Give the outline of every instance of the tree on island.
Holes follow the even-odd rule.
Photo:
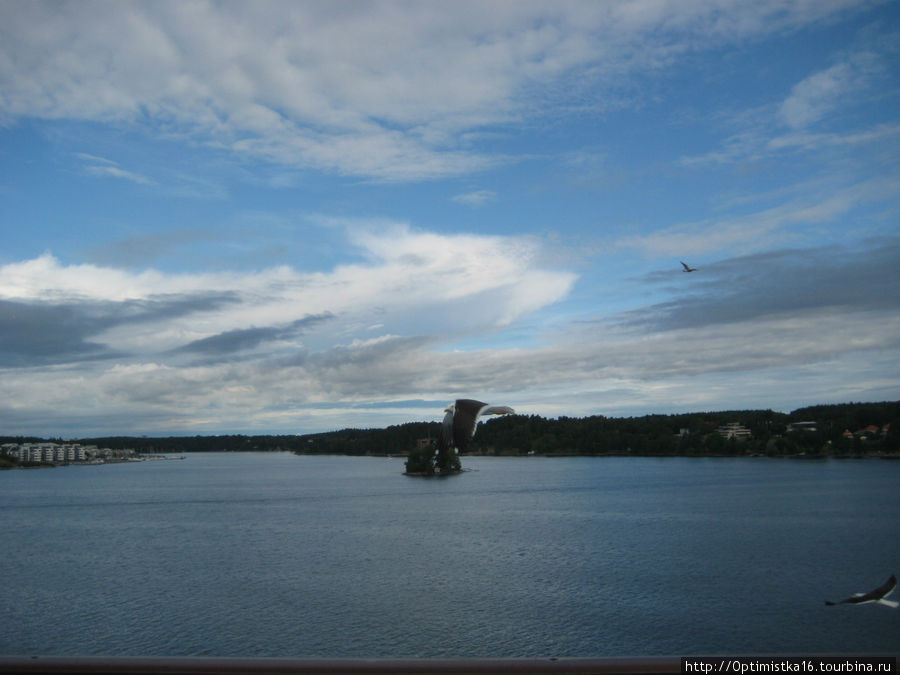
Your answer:
[[[461,471],[461,463],[458,455],[450,449],[436,451],[433,442],[410,450],[406,463],[406,473],[412,475],[433,476],[437,474],[446,475]]]
[[[407,464],[407,473],[414,473],[418,475],[427,475],[456,473],[462,470],[458,454],[465,451],[473,437],[480,417],[484,415],[513,415],[515,411],[510,406],[495,406],[473,399],[458,399],[445,408],[445,416],[442,422],[440,435],[437,440],[437,452],[430,457],[418,456],[413,465],[422,470],[413,472],[409,468],[409,460]],[[425,443],[426,448],[431,444]]]

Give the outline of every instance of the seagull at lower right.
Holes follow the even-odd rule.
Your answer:
[[[857,604],[876,603],[885,605],[895,609],[900,605],[897,601],[887,600],[886,597],[892,593],[895,588],[897,583],[896,576],[892,574],[886,582],[877,588],[867,593],[857,593],[852,596],[837,602],[825,601],[826,605],[831,606],[841,604]]]

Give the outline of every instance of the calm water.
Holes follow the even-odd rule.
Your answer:
[[[584,656],[771,652],[894,652],[900,644],[900,611],[877,605],[825,607],[823,601],[874,588],[900,566],[900,461],[802,461],[759,459],[543,458],[511,459],[463,458],[469,473],[437,481],[403,477],[401,459],[292,456],[288,454],[196,454],[179,461],[0,472],[0,580],[0,654],[192,655],[320,657],[441,657]]]

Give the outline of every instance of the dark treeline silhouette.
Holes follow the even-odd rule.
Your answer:
[[[900,401],[813,406],[799,409],[788,414],[765,410],[726,411],[619,418],[597,416],[549,419],[534,415],[510,415],[481,422],[468,454],[515,455],[625,455],[676,456],[759,455],[829,455],[900,454]],[[111,437],[78,439],[81,444],[117,449],[131,448],[140,453],[175,453],[217,451],[288,451],[306,454],[375,455],[408,453],[423,439],[436,439],[440,431],[440,421],[401,424],[379,429],[350,429],[306,435],[237,435],[160,437]],[[749,439],[725,439],[717,430],[729,423],[737,423],[751,432]],[[0,443],[36,441],[40,438],[0,437]],[[816,422],[791,431],[789,425],[803,422]]]
[[[619,418],[593,417],[549,420],[535,416],[520,416],[495,419],[480,425],[475,442],[482,451],[494,454],[534,454],[692,456],[735,455],[852,455],[900,452],[900,401],[868,404],[847,404],[802,408],[787,414],[766,410],[729,411]],[[721,427],[734,422],[750,431],[750,437],[745,439],[727,439],[718,431]],[[791,430],[790,425],[802,422],[816,422]],[[865,429],[877,425],[877,432]]]

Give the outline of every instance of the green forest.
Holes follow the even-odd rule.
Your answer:
[[[900,455],[900,401],[811,406],[786,413],[763,410],[727,411],[617,418],[598,415],[580,418],[563,417],[550,419],[535,415],[508,415],[481,422],[467,454],[514,456],[521,455],[741,456],[754,455],[833,456]],[[325,433],[290,435],[246,435],[143,437],[130,436],[77,439],[79,443],[117,449],[132,449],[142,454],[217,451],[289,451],[301,454],[405,455],[414,450],[422,439],[436,439],[440,431],[440,421],[407,423],[378,429],[346,429]],[[719,429],[735,422],[745,431],[740,437],[726,438]],[[45,440],[36,438],[4,437],[0,443]]]
[[[599,416],[547,419],[539,416],[509,415],[481,421],[467,454],[500,455],[615,455],[660,456],[823,455],[847,456],[900,453],[900,402],[816,406],[799,409],[787,414],[764,410],[711,412],[619,418]],[[296,450],[302,453],[354,454],[405,454],[415,448],[419,439],[436,439],[440,431],[440,422],[403,424],[381,429],[352,429],[298,437],[307,445]],[[749,431],[749,439],[727,439],[718,431],[722,427],[735,422]],[[803,422],[815,422],[792,431],[789,425]]]

